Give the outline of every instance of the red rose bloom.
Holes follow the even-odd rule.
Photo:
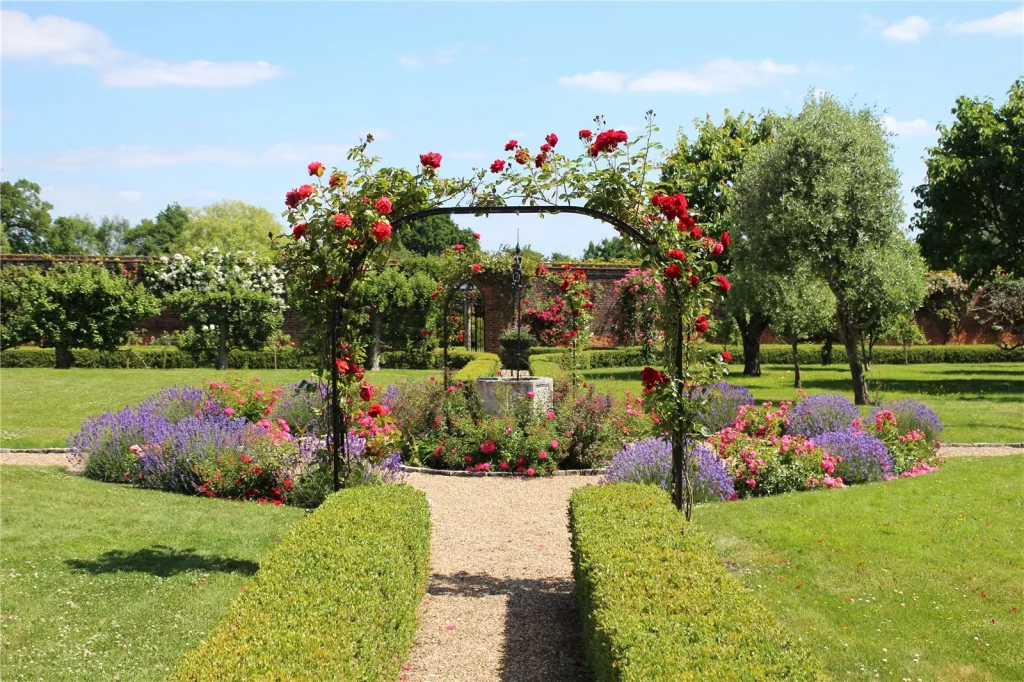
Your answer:
[[[323,164],[317,161],[314,161],[307,166],[308,172],[310,176],[321,177],[324,173],[324,168]]]
[[[694,239],[700,239],[703,233],[700,227],[695,226],[690,229],[690,237]]]
[[[721,238],[721,242],[725,247],[729,247],[731,242],[730,233],[727,231],[722,233]]]
[[[343,374],[347,374],[350,370],[350,366],[348,362],[343,359],[339,358],[335,360],[335,364],[338,371]]]
[[[686,260],[686,254],[682,251],[678,249],[670,249],[667,253],[668,257],[673,259],[680,260]]]
[[[466,247],[462,244],[457,244],[452,247],[454,251],[459,252],[464,251]]]
[[[664,269],[664,275],[669,279],[673,280],[677,279],[681,276],[682,272],[681,266],[677,263],[672,263]]]
[[[343,175],[339,173],[333,173],[330,177],[329,186],[333,188],[339,185],[343,182]]]
[[[537,168],[541,168],[545,162],[546,162],[547,158],[546,154],[539,154],[535,160],[535,164]]]
[[[732,360],[732,358],[731,354],[727,351],[723,350],[721,354],[722,359],[727,362]]]
[[[552,148],[556,146],[559,140],[558,136],[553,133],[546,135],[545,140],[550,147]]]
[[[504,151],[511,151],[518,147],[518,141],[514,139],[508,141],[504,147]]]
[[[336,229],[340,229],[346,227],[352,226],[352,219],[348,214],[340,213],[333,216],[334,225]]]
[[[694,326],[695,330],[699,333],[705,333],[709,327],[709,323],[706,317],[702,315],[695,320]]]
[[[476,263],[472,264],[472,269],[474,273],[480,273],[482,270],[482,266],[479,264]]]
[[[688,282],[691,286],[695,287],[699,284],[700,280],[700,276],[693,274],[688,278]]]
[[[581,140],[588,141],[592,138],[593,134],[589,129],[580,129],[578,135]]]
[[[551,151],[552,150],[552,146],[550,144],[546,143],[541,145],[541,152],[546,153]]]
[[[443,157],[438,152],[430,152],[425,154],[420,154],[420,159],[421,165],[428,169],[435,170],[439,168]]]
[[[392,211],[392,204],[391,200],[387,197],[380,197],[375,204],[375,208],[379,213],[383,215],[389,215]]]
[[[516,162],[521,165],[525,165],[530,159],[529,153],[524,149],[520,149],[516,151],[514,158]]]
[[[369,416],[375,418],[381,416],[387,416],[389,413],[389,409],[383,405],[377,404],[372,404],[367,413]]]
[[[718,273],[715,277],[720,288],[724,291],[729,291],[731,287],[730,281],[724,276]]]
[[[348,239],[346,243],[350,246],[356,247],[360,245],[360,241],[356,239]]]
[[[658,385],[665,383],[669,380],[668,376],[657,370],[648,366],[643,369],[641,373],[641,379],[644,390],[644,392],[648,392],[652,390]]]
[[[496,448],[495,444],[493,440],[486,440],[481,443],[480,448],[481,453],[486,454],[491,454],[495,452]]]
[[[371,232],[375,240],[380,243],[390,238],[392,232],[392,228],[390,224],[382,221],[378,221],[372,227]]]
[[[668,196],[661,194],[655,194],[652,198],[652,204],[656,207],[660,209],[663,215],[670,220],[678,220],[688,215],[688,204],[685,195],[678,193],[673,196]]]
[[[598,133],[596,140],[589,150],[590,156],[596,156],[600,153],[613,151],[617,149],[618,144],[628,142],[628,136],[625,131],[617,130],[607,130]]]
[[[293,226],[292,236],[298,241],[304,234],[307,228],[307,222],[300,222]]]
[[[718,242],[714,242],[711,248],[711,254],[714,256],[720,256],[724,251],[724,247],[722,243]]]
[[[479,240],[481,238],[481,234],[479,233],[475,233],[475,232],[471,234],[475,239]]]
[[[490,167],[490,171],[493,173],[499,173],[503,171],[505,167],[506,163],[504,160],[498,159],[493,162]]]
[[[359,391],[360,397],[364,401],[368,402],[372,400],[374,395],[374,387],[368,382],[364,382],[361,386]]]

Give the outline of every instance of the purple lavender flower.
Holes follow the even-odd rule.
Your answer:
[[[380,397],[380,403],[392,411],[395,409],[398,404],[400,395],[399,389],[395,384],[390,384]]]
[[[879,411],[887,410],[893,412],[901,432],[916,430],[922,431],[928,440],[933,442],[938,439],[943,430],[943,425],[937,414],[922,402],[912,399],[903,399],[892,401],[886,401],[879,405],[872,408],[870,414],[871,422]]]
[[[273,419],[285,419],[293,433],[315,436],[326,433],[327,427],[328,386],[322,382],[313,390],[308,391],[296,383],[284,387],[283,397],[277,404],[272,415]]]
[[[828,453],[842,460],[835,467],[834,475],[840,477],[846,484],[865,483],[882,479],[893,472],[893,461],[884,442],[868,432],[860,432],[848,427],[842,430],[827,432],[814,438],[814,443]]]
[[[635,443],[629,443],[612,458],[605,475],[600,479],[600,483],[634,482],[657,485],[666,490],[670,487],[672,466],[671,444],[668,440],[659,438],[648,438]],[[698,443],[693,449],[690,460],[693,477],[694,499],[698,502],[729,499],[734,491],[732,479],[724,462],[705,443]]]
[[[790,422],[788,429],[789,434],[802,435],[810,438],[831,431],[845,430],[859,414],[858,408],[845,396],[832,393],[823,393],[809,396],[792,407],[789,411]]]
[[[704,390],[708,395],[709,403],[700,416],[701,421],[711,431],[716,432],[732,424],[736,417],[740,405],[754,405],[753,396],[747,387],[740,385],[733,385],[726,382],[720,382]]]

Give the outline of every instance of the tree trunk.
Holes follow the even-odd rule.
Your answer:
[[[743,315],[736,315],[735,318],[740,329],[743,343],[744,355],[744,368],[743,375],[754,377],[761,376],[760,341],[761,335],[767,325],[767,319],[761,313],[754,313],[748,322]]]
[[[372,340],[368,351],[367,364],[370,370],[375,371],[380,370],[381,340],[381,335],[382,317],[380,311],[375,308],[371,310],[371,336]]]
[[[218,349],[217,369],[222,370],[227,370],[229,365],[228,358],[228,317],[226,309],[222,309],[220,317]]]
[[[70,369],[74,360],[73,355],[69,349],[62,345],[59,344],[55,346],[56,362],[56,369]]]
[[[798,343],[795,337],[791,342],[793,363],[794,365],[794,388],[801,389],[802,385],[798,353]]]
[[[855,397],[855,405],[868,405],[870,399],[863,366],[861,362],[860,351],[860,332],[849,325],[843,313],[837,312],[837,326],[847,352],[853,385],[853,390]]]
[[[904,347],[904,355],[905,365],[909,365],[909,345],[905,344]]]
[[[829,366],[832,364],[833,356],[833,346],[834,342],[832,337],[830,336],[824,342],[821,352],[821,361],[823,366]]]

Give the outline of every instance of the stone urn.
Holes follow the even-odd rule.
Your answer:
[[[499,355],[501,362],[502,369],[527,371],[530,369],[529,358],[531,353],[532,339],[525,335],[520,341],[514,338],[503,338],[501,341],[501,349]]]
[[[512,376],[502,376],[498,377],[481,377],[476,380],[478,393],[485,412],[492,415],[500,415],[505,413],[505,408],[510,398],[514,396],[523,399],[532,400],[534,408],[537,412],[543,412],[553,407],[553,379],[549,377],[524,376],[519,378]]]

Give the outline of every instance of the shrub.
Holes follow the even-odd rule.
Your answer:
[[[712,432],[716,432],[732,424],[735,419],[740,405],[754,405],[753,396],[747,387],[740,385],[733,385],[726,382],[720,382],[706,390],[710,395],[710,400],[700,417],[703,424]]]
[[[597,393],[592,384],[584,391],[574,395],[568,382],[561,381],[556,384],[554,396],[554,411],[555,427],[566,456],[565,468],[592,468],[602,466],[626,443],[640,438],[651,433],[651,422],[643,412],[641,400],[627,391],[623,405],[616,405],[611,396]]]
[[[429,579],[429,506],[424,494],[406,486],[368,486],[343,490],[330,496],[316,512],[292,529],[282,541],[262,558],[260,571],[211,635],[181,660],[173,681],[284,679],[296,682],[322,680],[396,680],[414,639],[417,609]]]
[[[849,399],[840,394],[823,393],[809,396],[796,404],[789,412],[789,433],[810,437],[831,431],[839,431],[849,427],[853,420],[859,416],[859,410]]]
[[[572,494],[569,510],[574,571],[586,656],[598,681],[701,680],[815,680],[824,678],[820,664],[782,629],[777,618],[728,572],[709,538],[685,521],[664,492],[651,486],[618,484],[580,488]]]
[[[670,488],[672,467],[671,452],[671,443],[663,438],[648,438],[635,443],[627,443],[612,459],[600,483],[614,483],[627,482],[657,485],[666,491]],[[733,481],[724,460],[716,455],[705,443],[699,443],[692,452],[694,500],[700,502],[731,499],[735,493]]]
[[[834,474],[839,477],[847,484],[863,483],[881,480],[893,474],[893,462],[884,442],[871,434],[848,427],[843,430],[827,432],[815,437],[815,443],[826,452],[839,459],[834,469]]]
[[[892,401],[884,401],[879,405],[872,408],[870,414],[870,419],[874,420],[879,412],[885,410],[893,413],[900,428],[911,431],[918,430],[924,433],[928,440],[932,442],[937,441],[943,430],[943,425],[937,414],[923,403],[913,399],[903,399]]]

